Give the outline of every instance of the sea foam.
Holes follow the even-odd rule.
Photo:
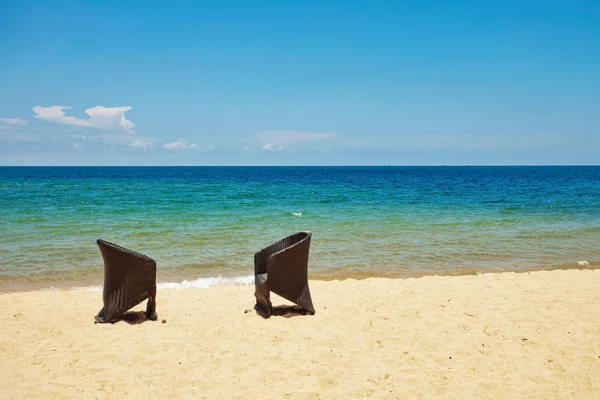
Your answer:
[[[248,275],[250,276],[232,277],[225,277],[221,276],[204,278],[199,278],[191,281],[185,280],[179,283],[175,282],[166,282],[157,284],[157,289],[174,289],[197,288],[207,288],[215,286],[238,285],[248,285],[254,283],[254,275]]]
[[[203,289],[215,286],[244,285],[249,285],[254,283],[254,275],[247,275],[249,276],[229,277],[218,276],[214,277],[200,278],[191,281],[187,280],[180,282],[165,282],[157,283],[157,290],[166,289],[177,289],[196,288]],[[88,286],[84,287],[77,287],[68,289],[69,291],[76,292],[101,291],[103,287],[97,286]],[[41,289],[40,291],[47,292],[56,292],[61,291],[61,289],[53,287]]]

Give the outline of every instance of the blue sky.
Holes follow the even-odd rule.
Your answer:
[[[275,1],[15,1],[0,1],[0,165],[427,165],[600,164],[600,1],[588,1],[398,1],[279,0]]]

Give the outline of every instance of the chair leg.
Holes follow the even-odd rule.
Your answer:
[[[147,304],[147,308],[146,312],[149,319],[153,321],[157,320],[158,316],[156,312],[156,292],[153,292],[149,297]]]
[[[272,311],[272,305],[270,299],[270,291],[268,286],[267,277],[267,273],[255,275],[255,290],[256,304],[254,308],[263,318],[270,318]]]
[[[108,322],[104,320],[104,308],[102,308],[95,317],[96,322],[101,323],[103,323]]]
[[[315,310],[313,305],[311,296],[308,284],[308,282],[307,282],[300,297],[298,299],[297,305],[298,305],[308,311],[311,315],[315,315]]]

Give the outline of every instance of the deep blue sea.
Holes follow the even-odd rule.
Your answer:
[[[162,287],[183,285],[202,286],[231,282],[252,282],[254,252],[295,231],[309,230],[313,232],[308,274],[313,279],[341,279],[351,277],[468,274],[494,271],[600,267],[600,167],[573,167],[0,167],[0,291],[28,290],[40,288],[102,286],[103,262],[94,240],[101,238],[148,255],[158,262],[158,279]]]

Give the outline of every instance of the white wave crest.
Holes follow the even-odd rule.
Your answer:
[[[79,287],[72,290],[73,291],[81,292],[94,291],[101,291],[102,289],[102,287],[98,286],[89,286],[85,287]]]
[[[174,289],[197,288],[202,289],[215,286],[238,285],[249,285],[254,283],[254,275],[247,275],[249,276],[231,277],[225,277],[221,276],[204,278],[199,278],[191,281],[185,280],[181,282],[163,282],[157,284],[157,289]],[[102,286],[86,286],[84,287],[76,287],[68,288],[65,290],[72,292],[102,291]],[[62,289],[53,287],[40,289],[41,292],[59,292],[66,289]]]
[[[589,266],[589,262],[584,260],[582,261],[577,261],[577,264],[581,266]]]
[[[292,215],[299,217],[300,217],[304,214],[301,212],[292,212]]]
[[[237,285],[248,285],[254,283],[254,275],[248,275],[250,276],[234,277],[225,277],[221,276],[204,278],[200,278],[191,281],[185,280],[179,283],[175,282],[166,282],[157,284],[157,289],[174,289],[197,288],[208,288],[214,286]]]
[[[88,286],[84,287],[74,287],[60,288],[54,287],[42,288],[38,290],[41,292],[60,292],[64,291],[75,292],[99,291],[101,291],[103,287],[95,286]]]

